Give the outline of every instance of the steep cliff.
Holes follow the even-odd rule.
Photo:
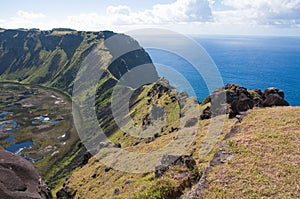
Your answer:
[[[119,79],[122,74],[126,73],[129,69],[142,64],[152,63],[150,58],[146,52],[142,49],[134,39],[126,35],[118,34],[118,45],[128,47],[135,46],[136,51],[129,52],[115,59],[113,63],[109,63],[117,51],[116,46],[105,46],[105,40],[117,34],[109,31],[95,32],[87,32],[71,30],[58,29],[54,29],[50,31],[30,30],[0,30],[0,80],[6,80],[17,81],[22,83],[39,84],[57,88],[67,92],[71,95],[74,80],[81,65],[84,60],[92,51],[97,46],[102,46],[98,48],[99,52],[105,59],[102,63],[98,63],[100,67],[107,68],[112,77]],[[110,65],[105,65],[105,63]]]
[[[83,100],[89,97],[89,91],[95,89],[95,103],[97,111],[97,117],[101,126],[106,134],[110,135],[117,131],[117,127],[113,121],[113,117],[111,111],[111,103],[110,99],[113,91],[113,88],[124,74],[136,67],[142,65],[147,65],[147,76],[151,76],[153,81],[157,80],[158,76],[149,56],[139,44],[132,38],[123,34],[117,34],[110,31],[89,32],[79,31],[68,29],[55,29],[48,31],[42,31],[34,29],[30,30],[18,29],[20,30],[9,30],[1,29],[0,34],[0,81],[5,82],[17,82],[22,84],[39,85],[53,88],[70,96],[72,95],[74,83],[80,69],[85,67],[85,64],[92,61],[94,67],[101,70],[102,75],[93,87],[85,89],[85,95]],[[68,173],[88,159],[89,156],[84,147],[80,147],[74,146],[73,149],[69,147],[65,147],[64,156],[53,160],[56,155],[50,158],[51,164],[38,162],[37,166],[45,179],[54,186],[61,177],[65,177]],[[73,145],[80,140],[74,131],[74,126],[68,125],[72,132],[64,132],[67,136],[71,135]],[[66,103],[65,107],[71,115],[71,103]],[[51,144],[50,138],[40,145]],[[68,117],[68,122],[72,122],[72,117]],[[42,128],[39,133],[46,133]],[[93,71],[88,74],[92,76],[95,72]],[[51,168],[44,168],[47,164]],[[52,103],[50,99],[49,102],[44,104]],[[66,146],[72,143],[67,142]],[[15,112],[20,112],[20,110],[15,110]],[[42,140],[41,135],[38,140]],[[35,127],[29,127],[30,130]],[[33,115],[39,114],[34,112]],[[119,50],[123,50],[122,54]],[[40,105],[39,109],[43,109]],[[35,139],[34,135],[31,139]]]
[[[283,197],[300,198],[297,186],[299,158],[297,151],[299,144],[299,107],[281,107],[261,109],[260,106],[287,105],[283,92],[277,89],[269,89],[264,92],[250,90],[233,84],[225,85],[225,93],[227,97],[226,106],[231,119],[221,114],[210,111],[211,97],[220,94],[219,89],[201,104],[195,99],[179,93],[169,85],[167,80],[159,79],[149,56],[136,41],[128,36],[107,31],[99,32],[83,32],[66,29],[55,29],[51,31],[29,30],[6,30],[0,29],[0,80],[47,86],[72,95],[74,84],[78,86],[75,94],[81,92],[80,99],[83,103],[76,104],[84,114],[94,110],[84,108],[89,105],[95,106],[97,123],[110,140],[104,143],[92,132],[85,137],[92,140],[95,149],[104,149],[93,158],[80,144],[79,148],[58,162],[58,166],[50,169],[50,174],[46,175],[57,198],[211,198]],[[147,65],[147,71],[129,79],[143,79],[151,77],[146,85],[136,87],[125,83],[125,91],[132,91],[127,104],[117,99],[129,96],[121,92],[116,95],[118,104],[113,104],[112,99],[114,92],[120,88],[118,84],[124,74],[129,74],[142,65]],[[123,118],[130,118],[134,123],[121,129],[116,123],[116,116],[112,113],[112,105],[121,110],[128,105],[129,110]],[[151,132],[144,137],[133,136],[135,127]],[[155,154],[160,151],[158,159],[148,159],[144,154]],[[134,159],[128,159],[125,153],[142,154]],[[202,152],[208,147],[211,141],[212,147],[203,157]],[[92,80],[96,88],[90,88],[90,84],[82,80]],[[161,128],[153,130],[154,123],[162,124]],[[90,125],[88,118],[82,118],[86,126]],[[121,169],[118,160],[126,163]],[[98,80],[91,77],[101,74]],[[80,75],[87,72],[87,79]],[[93,102],[93,89],[95,89],[95,100]],[[172,151],[163,151],[170,146]],[[104,153],[107,148],[111,153]],[[90,65],[93,70],[87,70]],[[219,125],[212,125],[215,121]],[[209,134],[210,130],[216,134]],[[71,175],[65,180],[67,174]],[[199,111],[203,111],[202,117]],[[75,170],[76,166],[82,166]]]

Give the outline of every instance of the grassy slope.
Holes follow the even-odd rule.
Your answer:
[[[299,150],[299,108],[289,108],[264,109],[251,111],[249,116],[239,125],[242,133],[236,135],[230,139],[228,144],[235,155],[234,159],[223,165],[213,167],[207,178],[208,186],[204,191],[205,197],[209,198],[218,197],[238,198],[253,197],[286,197],[295,198],[299,197],[284,192],[295,194],[299,193],[299,188],[295,182],[300,173],[294,168],[299,164],[299,153],[295,153]],[[87,55],[94,44],[103,38],[103,33],[67,32],[56,31],[39,33],[8,31],[9,40],[4,39],[0,49],[4,51],[0,57],[5,65],[2,69],[0,80],[18,80],[24,83],[37,83],[61,89],[70,93],[75,75],[85,55]],[[144,174],[129,174],[111,170],[106,173],[102,170],[106,167],[92,158],[90,163],[72,175],[70,187],[77,190],[77,197],[94,198],[167,198],[169,192],[189,192],[189,186],[185,185],[186,178],[178,178],[178,173],[189,174],[183,167],[175,167],[171,169],[161,178],[154,178],[154,173]],[[123,147],[128,145],[128,150],[139,152],[153,150],[168,143],[176,136],[177,132],[169,133],[169,127],[179,125],[176,119],[178,115],[176,105],[171,103],[166,107],[173,119],[167,121],[167,128],[162,132],[162,136],[147,145],[144,140],[138,146],[130,147],[135,140],[122,137],[123,132],[119,131],[112,136],[112,141],[121,143]],[[201,121],[199,130],[194,141],[186,154],[192,154],[197,163],[199,169],[193,172],[201,174],[209,163],[218,147],[217,147],[203,159],[199,158],[198,150],[208,129],[209,121]],[[109,102],[105,103],[105,97],[110,90],[106,86],[105,81],[99,83],[98,87],[107,91],[98,98],[97,104],[101,109],[109,107]],[[145,114],[140,112],[140,108],[149,108],[143,100],[136,105],[138,111],[135,120],[139,123]],[[237,120],[226,120],[219,142],[223,139],[224,135],[229,132],[231,127]],[[108,122],[111,119],[108,115],[99,122],[109,130],[115,125]],[[108,74],[108,79],[115,79],[115,75],[110,72],[116,72],[120,65],[119,61],[115,63]],[[127,58],[127,67],[142,63]],[[77,38],[79,42],[71,48],[68,44],[72,38]],[[158,103],[163,104],[171,99],[165,96]],[[121,193],[117,196],[113,195],[115,188],[119,188]],[[125,185],[126,180],[131,180],[134,182]],[[20,59],[13,58],[20,53]],[[147,55],[141,58],[148,60]],[[68,157],[64,162],[69,163]],[[144,100],[145,93],[141,95]],[[106,57],[108,62],[110,57]],[[13,50],[7,50],[6,47]]]
[[[300,154],[299,150],[300,144],[300,107],[279,107],[275,108],[271,108],[251,110],[248,116],[238,126],[242,131],[227,141],[234,154],[234,158],[223,165],[215,166],[208,176],[207,188],[204,191],[205,198],[300,198],[300,192],[299,182],[300,172],[299,168],[300,162]]]
[[[251,110],[249,114],[242,122],[237,124],[237,127],[241,129],[241,133],[235,135],[226,141],[229,147],[234,153],[234,158],[224,164],[212,167],[212,170],[208,174],[206,187],[204,190],[204,198],[299,198],[299,185],[297,185],[297,180],[300,176],[296,166],[300,164],[299,159],[299,148],[300,118],[299,120],[300,107],[271,108]],[[190,191],[187,179],[182,178],[178,178],[178,174],[182,174],[186,172],[185,168],[176,166],[172,168],[161,178],[155,178],[154,173],[142,174],[131,174],[112,170],[104,173],[105,165],[92,158],[87,165],[72,174],[71,181],[69,185],[73,190],[77,190],[76,198],[82,197],[87,198],[170,198],[167,193],[179,191],[181,194]],[[194,140],[186,154],[192,154],[197,163],[198,170],[193,171],[195,177],[203,172],[212,158],[215,152],[219,149],[218,145],[203,159],[199,159],[199,154],[197,150],[200,146],[207,131],[209,120],[200,122],[200,127]],[[149,144],[143,143],[130,149],[134,151],[143,151],[148,147],[165,145],[177,134],[174,132],[158,138]],[[226,120],[222,133],[219,138],[219,143],[223,140],[224,136],[228,133],[233,125],[236,125],[236,119]],[[114,195],[114,191],[117,187],[121,190],[119,195]],[[130,180],[133,182],[126,185],[126,180]],[[191,181],[195,185],[196,181]]]
[[[104,92],[97,92],[97,99],[96,104],[105,116],[99,116],[100,122],[104,129],[108,131],[115,126],[110,123],[111,117],[109,110],[110,106],[110,101],[111,87],[116,83],[110,80],[116,79],[116,74],[122,74],[135,66],[151,63],[151,59],[143,49],[138,46],[137,42],[128,36],[124,35],[119,35],[120,45],[131,47],[139,47],[136,51],[131,52],[120,57],[110,64],[113,55],[113,50],[107,48],[104,44],[104,40],[116,34],[109,31],[97,32],[86,32],[71,30],[34,31],[28,30],[2,30],[0,36],[0,81],[18,82],[22,83],[43,85],[64,93],[71,94],[75,76],[78,70],[85,58],[97,44],[98,48],[96,53],[102,58],[99,60],[99,66],[106,69],[107,74],[106,79],[102,79],[97,85],[97,89]],[[70,162],[70,157],[65,157],[64,160],[51,169],[51,175]],[[153,65],[153,73],[155,72]],[[50,174],[45,177],[48,178]]]
[[[122,194],[119,195],[119,199],[123,197],[128,198],[134,196],[138,198],[148,198],[148,196],[154,193],[161,196],[163,195],[167,188],[179,189],[179,185],[183,183],[168,177],[157,179],[154,178],[154,173],[142,174],[132,174],[111,170],[108,172],[104,172],[105,166],[93,158],[90,163],[77,171],[73,173],[70,186],[72,190],[77,190],[77,194],[76,197],[95,198],[110,198],[116,187],[122,190]],[[165,110],[171,117],[166,118],[166,127],[165,131],[161,132],[161,137],[146,145],[146,140],[141,140],[127,135],[123,135],[123,131],[119,130],[111,136],[111,141],[115,143],[119,143],[129,151],[134,151],[145,152],[153,150],[160,146],[169,143],[176,134],[176,131],[172,134],[168,134],[170,127],[176,125],[178,122],[179,114],[178,101],[172,102],[171,97],[175,94],[171,91],[170,94],[165,94],[159,99],[154,95],[152,104],[161,104],[165,109]],[[151,105],[148,104],[146,94],[152,89],[153,85],[145,86],[145,88],[136,99],[137,103],[131,111],[133,118],[140,127],[142,124],[142,119],[147,113],[151,109]],[[168,186],[157,187],[157,184],[167,184]],[[131,180],[134,182],[125,185],[126,180]],[[134,112],[138,109],[144,110],[141,112],[134,114]],[[131,145],[138,141],[142,142],[136,146]],[[185,170],[182,168],[178,168],[178,170]],[[96,178],[91,176],[96,175]]]

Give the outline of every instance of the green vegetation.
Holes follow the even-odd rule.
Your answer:
[[[24,149],[21,153],[32,159],[43,158],[34,164],[45,181],[46,180],[55,176],[58,171],[63,169],[76,155],[77,147],[73,147],[79,143],[79,138],[73,123],[73,118],[71,112],[71,102],[68,96],[61,92],[59,93],[51,89],[40,86],[28,85],[24,85],[13,83],[1,83],[0,88],[0,105],[1,111],[7,111],[11,113],[1,119],[8,121],[12,120],[16,122],[16,128],[7,134],[6,131],[6,126],[1,130],[5,132],[1,134],[0,143],[3,147],[7,147],[13,144],[25,141],[33,141],[33,146],[30,148]],[[15,137],[10,144],[4,140],[8,135]],[[36,118],[42,116],[49,119],[49,121],[44,121]],[[57,178],[54,178],[51,186],[56,183]]]
[[[300,175],[298,167],[300,163],[299,153],[300,111],[298,107],[283,107],[250,110],[248,115],[240,123],[236,118],[226,119],[222,131],[208,137],[217,143],[205,157],[199,155],[212,120],[221,120],[219,115],[213,119],[196,121],[200,114],[210,103],[210,97],[206,98],[200,106],[195,98],[182,97],[185,103],[180,104],[177,91],[171,88],[164,79],[137,89],[130,98],[130,110],[127,116],[131,117],[136,127],[150,129],[152,135],[147,138],[139,138],[131,136],[132,125],[126,125],[121,129],[115,124],[111,111],[113,88],[122,76],[136,66],[153,63],[143,48],[126,54],[111,62],[115,55],[112,49],[105,45],[105,40],[115,34],[109,31],[99,32],[84,32],[61,28],[49,31],[31,30],[0,30],[0,53],[0,81],[20,82],[12,92],[7,92],[13,88],[3,87],[0,94],[1,108],[6,107],[5,101],[11,100],[22,104],[36,103],[32,109],[17,109],[12,117],[8,115],[6,119],[15,119],[22,127],[15,141],[30,140],[37,144],[23,152],[32,157],[38,157],[42,154],[44,159],[34,164],[55,193],[65,184],[68,188],[67,192],[78,198],[149,198],[157,199],[185,198],[199,189],[204,198],[300,198],[298,180]],[[188,167],[184,162],[168,165],[159,177],[153,172],[143,173],[127,173],[111,169],[93,156],[86,165],[79,168],[78,157],[83,157],[85,152],[78,144],[78,136],[72,122],[70,97],[77,73],[87,56],[97,44],[101,46],[94,53],[100,57],[96,62],[104,71],[102,78],[94,88],[89,88],[82,92],[80,100],[84,101],[96,90],[96,105],[99,124],[111,141],[128,152],[147,153],[159,150],[178,140],[178,135],[193,135],[194,140],[186,146],[186,151],[181,157],[188,157],[190,161],[195,161],[195,165]],[[57,125],[44,124],[33,126],[30,119],[41,115],[62,120]],[[121,35],[120,45],[138,46],[137,42],[125,35]],[[227,90],[227,95],[233,95],[242,88],[232,83]],[[154,106],[167,117],[155,119],[152,114]],[[152,132],[151,125],[158,121],[164,123],[161,128]],[[53,95],[67,102],[56,107]],[[218,162],[217,154],[231,154],[224,161]],[[249,93],[254,100],[261,100],[257,92],[249,90]],[[42,151],[53,144],[56,148],[48,154]],[[31,92],[28,98],[19,99],[23,92],[27,90]],[[154,76],[158,79],[154,66],[150,64]],[[6,148],[10,144],[2,139],[2,145]],[[205,183],[198,188],[200,176]],[[192,119],[197,122],[191,125],[185,126]],[[140,165],[139,158],[131,164]],[[67,175],[70,175],[69,181],[64,182]],[[84,81],[81,86],[86,86]],[[90,125],[88,119],[86,125]]]
[[[299,158],[297,138],[299,135],[299,118],[296,116],[300,113],[300,109],[295,107],[257,109],[251,110],[249,114],[241,123],[237,123],[237,119],[227,119],[224,125],[223,132],[220,136],[215,148],[203,159],[199,159],[199,155],[198,150],[208,129],[210,121],[208,120],[200,121],[198,133],[195,138],[188,151],[196,161],[198,169],[190,171],[183,167],[178,166],[170,167],[168,171],[160,178],[155,178],[154,173],[142,174],[133,174],[120,172],[112,169],[104,173],[105,165],[95,159],[90,160],[87,165],[73,173],[69,185],[73,190],[77,190],[76,199],[83,196],[91,198],[175,198],[181,196],[185,198],[186,194],[193,190],[204,170],[208,167],[216,152],[223,149],[220,144],[222,142],[233,154],[233,158],[220,165],[213,166],[206,178],[207,181],[203,193],[204,198],[245,198],[249,197],[258,198],[298,198],[297,186]],[[125,148],[130,151],[143,152],[154,150],[168,144],[176,134],[176,131],[157,138],[153,142],[147,143],[143,141],[136,146],[129,147]],[[118,133],[111,138],[126,144],[131,137]],[[239,133],[233,135],[230,139],[224,140],[225,135],[231,132],[232,126],[240,129]],[[189,176],[189,178],[181,178],[178,176]],[[118,194],[114,194],[117,187],[119,191]],[[96,178],[87,176],[92,176],[96,172]],[[128,179],[131,183],[127,184]]]

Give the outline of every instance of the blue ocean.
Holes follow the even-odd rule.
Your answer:
[[[206,50],[215,63],[220,73],[225,86],[228,83],[235,83],[240,85],[249,89],[259,89],[263,90],[270,87],[277,87],[285,92],[285,98],[292,106],[300,106],[300,37],[271,37],[249,36],[193,36],[192,38]],[[154,49],[146,49],[153,61],[157,65],[161,64],[170,67],[178,72],[188,83],[181,81],[164,67],[157,67],[159,75],[168,79],[171,85],[182,91],[186,91],[191,95],[195,95],[201,102],[209,93],[207,86],[203,79],[189,62],[178,56],[165,51]]]

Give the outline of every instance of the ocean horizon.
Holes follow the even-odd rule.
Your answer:
[[[224,84],[233,83],[238,84],[249,89],[261,89],[263,92],[265,88],[275,87],[284,91],[286,100],[293,106],[300,106],[300,74],[298,70],[300,69],[300,37],[259,36],[227,36],[215,35],[213,36],[193,35],[192,39],[202,46],[215,63],[222,77]],[[177,55],[162,50],[154,49],[146,49],[157,68],[159,75],[169,80],[171,85],[175,87],[180,91],[185,91],[192,96],[196,96],[200,102],[210,93],[207,88],[206,84],[202,77],[188,61]],[[179,74],[174,73],[167,68],[174,70]],[[177,78],[181,76],[184,78]]]

